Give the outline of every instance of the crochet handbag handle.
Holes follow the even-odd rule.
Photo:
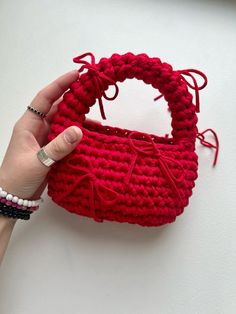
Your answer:
[[[108,100],[113,100],[117,97],[119,89],[116,82],[122,82],[126,79],[130,79],[135,78],[139,80],[143,80],[146,84],[151,84],[154,88],[158,89],[167,102],[171,112],[172,122],[172,135],[175,142],[182,140],[186,140],[195,143],[197,132],[196,124],[198,119],[196,113],[199,112],[199,90],[204,88],[207,84],[207,79],[204,73],[194,69],[180,70],[175,71],[170,64],[161,62],[160,58],[151,58],[144,54],[135,55],[129,52],[123,55],[114,54],[109,58],[102,58],[97,64],[93,54],[89,52],[74,58],[73,61],[82,65],[79,70],[80,73],[87,69],[86,73],[81,74],[79,80],[71,84],[71,89],[75,98],[73,98],[74,104],[76,99],[77,104],[75,110],[81,115],[88,113],[90,107],[95,104],[98,97],[102,118],[106,119],[103,106],[102,97]],[[111,97],[107,97],[106,91],[111,84],[115,87],[115,94]],[[198,74],[204,79],[204,83],[199,87],[193,73]],[[194,106],[192,94],[188,91],[188,87],[195,89],[196,102]],[[91,63],[83,59],[88,55],[91,59]],[[184,77],[186,76],[192,79],[193,85]]]

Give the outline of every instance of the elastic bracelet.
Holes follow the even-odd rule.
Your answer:
[[[3,203],[0,203],[0,214],[4,216],[6,216],[10,218],[15,218],[19,219],[28,220],[30,219],[30,215],[32,212],[25,210],[23,210],[17,209],[11,206],[7,205]]]
[[[0,209],[3,209],[7,211],[12,211],[17,212],[23,214],[30,214],[33,213],[29,210],[25,210],[17,209],[16,208],[11,206],[4,203],[0,203]]]
[[[37,200],[28,200],[20,198],[17,196],[11,194],[7,192],[1,187],[0,188],[0,197],[17,204],[21,206],[30,207],[35,207],[39,205],[43,200],[41,197]]]
[[[15,208],[25,210],[35,211],[39,208],[39,204],[38,206],[34,206],[28,207],[22,205],[18,205],[18,204],[8,200],[5,198],[0,197],[0,202],[2,203],[6,203],[4,204],[9,205]]]

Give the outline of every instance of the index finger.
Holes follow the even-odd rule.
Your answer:
[[[64,92],[69,88],[70,84],[74,81],[79,77],[79,73],[78,70],[73,70],[61,76],[45,87],[40,91],[37,94],[34,98],[31,103],[31,106],[43,113],[46,114],[50,111],[51,107],[56,100],[61,97]]]
[[[49,112],[54,102],[63,95],[64,92],[69,88],[70,84],[76,80],[79,76],[78,70],[73,70],[66,73],[59,77],[39,91],[33,99],[30,105],[37,110],[45,114]],[[30,110],[26,110],[23,117],[28,119],[24,119],[25,127],[30,130],[35,128],[35,124],[36,120],[41,121],[42,123],[42,118],[31,111]]]

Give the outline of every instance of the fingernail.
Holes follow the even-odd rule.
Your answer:
[[[72,144],[76,142],[80,139],[81,135],[81,131],[78,127],[74,126],[72,127],[71,127],[67,130],[65,131],[64,136],[65,140],[70,144]]]

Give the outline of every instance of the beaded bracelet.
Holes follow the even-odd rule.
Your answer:
[[[39,207],[39,205],[35,206],[28,207],[21,205],[17,205],[19,204],[12,202],[14,201],[10,201],[5,198],[0,197],[0,202],[2,203],[6,203],[4,204],[9,205],[17,209],[25,210],[36,211]]]
[[[4,191],[2,187],[0,187],[0,195],[1,199],[4,198],[8,201],[15,203],[20,206],[24,206],[25,208],[29,207],[34,207],[38,206],[43,199],[41,198],[37,200],[28,200],[20,198],[9,193],[5,191]]]
[[[15,218],[19,219],[28,220],[30,219],[30,214],[33,212],[26,210],[17,209],[11,206],[7,205],[3,203],[0,203],[0,215],[6,216],[10,218]]]
[[[0,215],[6,216],[12,218],[17,218],[27,220],[31,219],[30,218],[30,214],[39,208],[39,204],[43,201],[43,198],[39,197],[41,198],[37,200],[28,200],[20,198],[7,192],[1,187],[0,188]]]

